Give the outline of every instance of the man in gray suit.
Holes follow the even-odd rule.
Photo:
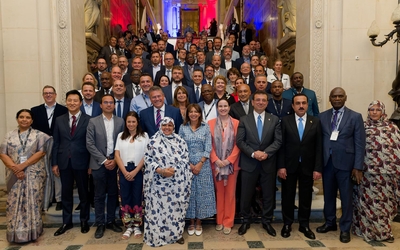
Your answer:
[[[322,127],[323,141],[323,155],[324,165],[323,170],[324,208],[325,223],[316,229],[318,233],[324,233],[337,230],[336,219],[336,202],[337,192],[339,189],[342,211],[342,215],[339,222],[340,230],[340,241],[344,243],[350,242],[350,230],[352,222],[353,207],[352,204],[352,192],[353,188],[352,177],[359,185],[362,177],[366,141],[366,137],[362,115],[344,106],[348,96],[343,88],[337,87],[331,91],[329,99],[333,108],[325,111],[319,115]]]
[[[115,100],[113,96],[107,94],[102,97],[101,101],[102,115],[90,119],[87,129],[86,144],[88,150],[91,156],[89,166],[92,170],[93,181],[95,188],[95,195],[94,199],[95,207],[95,219],[97,226],[95,234],[95,238],[101,238],[104,234],[105,228],[113,230],[115,232],[122,232],[122,228],[117,225],[115,221],[115,212],[116,208],[118,191],[117,186],[117,168],[114,159],[114,149],[118,134],[124,130],[124,121],[123,119],[113,115],[115,104]],[[108,194],[107,199],[107,223],[105,226],[105,203],[106,193]]]
[[[237,144],[241,151],[240,163],[242,178],[242,189],[240,206],[241,214],[244,219],[243,223],[238,231],[239,236],[245,234],[250,227],[251,221],[250,212],[251,202],[258,179],[260,179],[260,183],[262,190],[263,196],[262,227],[272,236],[276,236],[276,232],[271,225],[273,215],[276,171],[276,154],[282,143],[281,127],[278,117],[266,113],[265,110],[268,104],[268,96],[266,92],[262,91],[256,91],[253,96],[252,103],[254,111],[241,118],[236,138]]]

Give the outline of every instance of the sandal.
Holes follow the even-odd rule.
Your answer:
[[[200,236],[202,233],[202,226],[200,225],[196,225],[195,232],[196,236]]]
[[[224,227],[222,224],[221,224],[217,224],[215,229],[217,230],[215,231],[220,231],[225,228]]]
[[[134,230],[133,228],[127,228],[127,229],[122,236],[123,241],[124,240],[129,239],[131,235]]]
[[[142,233],[139,227],[134,227],[133,232],[134,230],[134,238],[140,238],[142,235]]]
[[[187,232],[189,236],[191,236],[195,234],[195,225],[190,225],[188,228]]]
[[[226,235],[229,235],[231,232],[231,228],[226,227],[223,229],[223,233]]]

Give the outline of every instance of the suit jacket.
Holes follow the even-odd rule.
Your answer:
[[[243,108],[243,106],[241,102],[240,103],[240,99],[239,101],[235,103],[230,106],[230,110],[229,115],[233,118],[239,120],[242,116],[246,116],[246,114]],[[249,109],[248,113],[253,113],[253,107],[251,103],[251,100],[249,100]]]
[[[122,113],[122,118],[125,119],[126,115],[130,110],[131,99],[126,97],[125,95],[124,99],[124,103]],[[117,104],[117,100],[116,100],[114,112],[113,111],[114,115],[116,115],[116,111],[118,103]]]
[[[128,69],[125,75],[124,74],[121,80],[124,82],[125,86],[125,87],[129,85],[131,82],[130,76],[131,72],[132,71]]]
[[[163,91],[168,105],[172,105],[173,104],[172,91],[172,84],[162,88]],[[193,88],[186,86],[182,84],[182,86],[186,89],[188,93],[189,101],[191,103],[197,103]]]
[[[282,134],[282,145],[279,151],[279,168],[286,168],[287,173],[295,174],[299,166],[299,159],[301,159],[301,170],[304,175],[312,176],[314,171],[322,173],[322,168],[323,164],[322,157],[322,135],[321,124],[318,118],[313,116],[307,115],[306,123],[304,129],[302,140],[300,140],[295,113],[282,118],[281,122]]]
[[[224,68],[220,67],[219,71],[219,75],[221,75],[225,77],[226,79],[227,77],[227,70]]]
[[[238,69],[240,73],[241,64],[242,65],[245,61],[243,57],[239,57],[241,58],[236,59],[232,65],[234,67]]]
[[[185,65],[183,68],[184,78],[187,86],[191,87],[192,89],[194,86],[194,84],[191,76],[190,75],[189,70],[189,66],[190,65],[186,64]],[[193,67],[193,69],[198,69],[202,70],[202,68],[198,65],[194,64]]]
[[[120,54],[126,56],[127,59],[130,59],[132,56],[130,52],[126,49],[125,48],[123,54],[120,50],[119,46],[116,46],[120,52]]]
[[[90,158],[89,167],[92,169],[96,170],[100,168],[102,164],[106,159],[107,155],[107,137],[106,130],[103,118],[103,114],[98,116],[90,119],[88,124],[86,138],[86,147],[90,154]],[[118,134],[123,131],[125,123],[123,119],[115,116],[113,116],[114,122],[114,127],[113,136],[114,144],[113,149],[114,149],[117,139]]]
[[[95,77],[97,81],[97,88],[100,89],[101,89],[101,81],[99,73],[99,71],[96,72],[92,74],[95,76]]]
[[[112,53],[109,45],[103,46],[98,56],[98,58],[104,58],[106,60],[108,68],[109,67],[111,66],[111,59],[110,57]],[[119,51],[115,46],[115,51],[118,56],[121,55],[120,49]]]
[[[105,94],[104,93],[104,89],[100,89],[102,90],[97,91],[93,99],[95,99],[93,100],[99,103],[101,103],[102,98]],[[113,93],[111,90],[111,95],[113,95]]]
[[[145,109],[140,112],[140,124],[143,130],[151,137],[159,130],[156,126],[155,122],[154,113],[154,107],[150,107]],[[173,119],[175,123],[175,133],[177,133],[178,134],[180,126],[183,123],[182,116],[179,109],[168,105],[165,105],[165,113],[164,117],[169,117]]]
[[[210,51],[206,53],[206,61],[205,59],[206,65],[211,64],[212,64],[212,58],[214,55],[214,50],[212,51]],[[223,54],[222,55],[223,51],[221,48],[221,62],[223,62],[225,60]]]
[[[269,114],[265,112],[263,129],[261,142],[258,136],[257,127],[253,111],[240,119],[236,140],[237,146],[241,149],[240,165],[241,169],[252,173],[258,165],[259,161],[251,157],[252,153],[258,150],[263,151],[268,154],[268,158],[260,163],[265,173],[276,174],[276,155],[282,143],[281,125],[278,117]]]
[[[132,99],[137,96],[134,93],[133,88],[133,84],[135,83],[130,82],[126,87],[126,89],[125,96],[130,99]],[[135,88],[136,90],[136,87]]]
[[[245,77],[248,78],[248,84],[250,88],[252,94],[253,93],[256,91],[255,83],[254,85],[255,78],[251,72],[249,75],[250,76]],[[268,85],[268,83],[267,86],[266,90],[268,93],[267,89],[268,91],[268,87],[269,85],[270,88],[271,84]],[[245,78],[243,75],[242,78]]]
[[[72,137],[70,133],[69,116],[69,112],[61,116],[57,117],[53,135],[52,166],[58,165],[59,169],[67,169],[68,165],[68,160],[71,159],[71,167],[74,169],[81,170],[88,169],[89,163],[90,155],[86,147],[86,137],[87,127],[91,116],[85,114],[81,112],[74,134]]]
[[[277,104],[275,108],[274,101],[275,100],[271,99],[268,102],[268,104],[266,110],[266,112],[279,117],[279,119],[282,119],[282,117],[292,114],[293,114],[293,110],[291,101],[287,99],[282,98],[282,106],[279,111]],[[276,101],[276,103],[280,103],[280,101]],[[280,111],[279,113],[277,112]]]
[[[238,36],[238,34],[240,30],[240,26],[239,28],[240,25],[237,23],[235,23],[235,27],[233,29],[233,25],[232,23],[228,26],[227,31],[232,34],[234,34],[237,38]]]
[[[51,126],[49,128],[47,113],[46,108],[44,104],[39,105],[32,108],[31,109],[33,115],[33,119],[32,128],[39,130],[51,136],[53,135],[54,128],[56,120],[57,117],[62,115],[68,112],[68,109],[64,106],[60,104],[56,103],[54,110]]]
[[[302,92],[301,93],[305,94],[308,98],[308,108],[307,113],[308,115],[317,116],[319,115],[318,101],[316,95],[314,91],[309,89],[303,88]],[[298,91],[294,88],[289,88],[291,89],[285,90],[282,94],[283,98],[285,98],[291,100],[293,99],[293,97],[297,92]]]
[[[166,47],[166,52],[174,53],[174,46],[171,44],[167,42]]]
[[[253,37],[252,30],[248,28],[245,29],[247,30],[243,31],[243,28],[239,33],[239,37],[238,35],[239,43],[240,44],[248,44],[252,41]],[[246,42],[242,41],[242,32],[246,32],[245,33]]]
[[[95,101],[93,101],[92,106],[92,113],[91,117],[95,117],[101,114],[102,114],[102,110],[99,103]],[[84,106],[84,102],[83,102],[80,108],[80,109],[82,113],[86,114],[86,112]]]
[[[331,122],[333,114],[333,109],[326,110],[319,115],[322,127],[323,139],[323,152],[324,166],[326,166],[330,157],[332,158],[332,162],[334,167],[341,170],[351,171],[353,169],[363,170],[364,157],[366,141],[366,137],[362,115],[344,106],[344,112],[338,128],[339,134],[336,141],[330,140],[331,135],[332,133]]]

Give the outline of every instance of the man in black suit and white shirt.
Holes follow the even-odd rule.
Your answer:
[[[183,84],[182,80],[184,79],[184,76],[182,67],[176,65],[173,67],[172,74],[172,84],[162,88],[162,90],[165,96],[166,101],[168,105],[172,105],[174,98],[174,93],[177,86],[182,86],[187,90],[188,94],[189,102],[192,103],[196,103],[195,99],[196,100],[193,88]]]
[[[298,211],[299,231],[303,233],[308,239],[315,239],[315,236],[309,227],[309,220],[311,209],[313,186],[313,181],[321,178],[323,162],[322,157],[322,130],[319,118],[307,115],[308,103],[308,97],[301,93],[295,95],[291,102],[295,113],[282,118],[281,122],[282,132],[282,146],[279,153],[279,165],[278,175],[282,180],[282,213],[284,225],[281,231],[281,236],[285,238],[290,237],[291,226],[294,221],[294,206],[297,186],[297,182],[299,182],[298,188],[299,192],[299,207]]]
[[[86,148],[86,131],[90,117],[79,110],[82,104],[82,95],[76,90],[72,90],[66,93],[66,104],[68,109],[68,113],[58,117],[56,121],[53,137],[54,140],[52,152],[52,171],[54,175],[61,178],[62,188],[63,225],[53,234],[57,237],[73,227],[72,215],[73,203],[73,194],[74,180],[78,189],[80,204],[81,233],[87,233],[90,229],[88,222],[90,215],[90,204],[88,190],[88,171],[90,155]]]
[[[97,58],[97,62],[96,64],[98,71],[94,73],[94,75],[97,81],[97,89],[99,89],[100,90],[102,86],[101,85],[101,77],[102,73],[107,72],[107,68],[108,68],[106,60],[103,58]]]
[[[239,101],[231,105],[230,111],[229,113],[231,117],[235,119],[240,120],[241,117],[246,115],[249,113],[253,112],[253,107],[250,100],[251,92],[250,87],[246,84],[241,84],[237,86],[237,90],[236,90],[238,95]]]
[[[142,92],[139,84],[140,82],[141,71],[136,69],[135,69],[131,71],[130,76],[130,81],[131,81],[126,87],[126,96],[131,99],[141,94]]]
[[[104,95],[108,94],[112,94],[112,90],[113,80],[111,77],[111,74],[108,72],[104,72],[101,77],[102,86],[103,86],[101,90],[97,91],[94,98],[94,101],[101,103],[101,100]]]
[[[109,44],[103,47],[102,48],[98,56],[98,58],[104,58],[106,61],[108,66],[111,66],[111,54],[116,53],[117,55],[121,55],[121,52],[116,48],[117,42],[117,37],[113,36],[111,36],[110,39]]]
[[[33,119],[32,128],[39,130],[51,136],[53,135],[56,118],[68,112],[68,110],[66,107],[56,103],[56,99],[57,95],[55,88],[52,86],[47,85],[43,87],[42,94],[45,103],[38,106],[32,107],[31,110],[33,115]],[[61,198],[61,181],[59,177],[54,176],[54,192],[55,199],[57,203],[56,210],[58,211],[62,209]],[[50,175],[49,181],[53,179]],[[52,192],[48,195],[52,196]],[[50,196],[50,201],[52,198]],[[50,185],[53,185],[51,182]]]

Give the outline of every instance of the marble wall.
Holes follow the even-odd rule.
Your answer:
[[[394,27],[390,20],[391,14],[397,5],[397,1],[392,0],[298,0],[297,9],[296,66],[295,70],[303,73],[305,77],[305,85],[315,90],[320,101],[320,111],[326,110],[331,107],[328,97],[331,89],[337,86],[343,87],[346,91],[348,97],[346,106],[362,113],[365,119],[367,106],[372,100],[379,99],[385,103],[389,114],[393,113],[394,105],[388,93],[391,88],[391,84],[395,76],[396,54],[396,44],[390,42],[381,48],[372,46],[366,34],[371,22],[375,19],[381,29],[381,34],[378,38],[379,42],[383,38],[383,34],[389,33]]]

